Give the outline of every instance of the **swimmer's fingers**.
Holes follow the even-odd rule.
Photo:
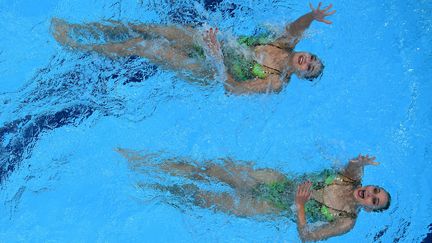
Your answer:
[[[376,166],[380,164],[381,163],[374,161],[372,161],[368,164]]]
[[[307,199],[309,199],[311,195],[311,189],[313,184],[311,183],[313,182],[308,181],[306,185],[306,193]]]
[[[210,30],[206,30],[206,31],[203,38],[206,42],[210,42],[214,44],[215,40],[216,40],[215,35],[215,34],[217,31],[218,30],[214,31],[213,32],[213,28],[208,29]]]
[[[326,16],[330,16],[334,14],[335,12],[336,14],[336,10],[334,10],[330,12],[323,14]]]
[[[313,6],[312,3],[309,3],[310,8],[312,11],[316,11],[315,10]]]
[[[220,45],[219,41],[217,39],[216,33],[217,34],[219,30],[218,28],[212,29],[214,28],[209,28],[211,29],[206,30],[204,34],[203,39],[207,44],[210,50],[212,55],[218,58],[221,58]]]
[[[316,21],[322,22],[326,24],[331,24],[334,22],[324,19],[319,19]]]
[[[212,29],[211,27],[209,31],[207,31],[209,38],[213,41],[211,42],[216,42],[216,35],[218,32],[218,28],[215,28],[213,31],[213,27]]]
[[[332,8],[332,6],[334,5],[330,4],[328,6],[321,10],[324,12],[325,12]]]
[[[365,158],[366,157],[360,154],[358,156],[350,160],[350,162],[357,163],[364,163]]]
[[[313,18],[318,21],[321,22],[328,24],[332,24],[332,21],[331,21],[324,19],[325,17],[333,15],[336,11],[335,10],[331,11],[330,11],[333,6],[334,5],[330,4],[326,7],[322,9],[320,9],[322,5],[321,1],[317,6],[316,10],[310,2],[309,4],[311,11],[312,9]]]
[[[370,159],[367,155],[366,157],[369,165],[375,165],[375,166],[380,164],[379,162],[375,161],[376,157],[374,156],[370,157]]]
[[[304,184],[300,184],[297,189],[297,194],[296,192],[297,196],[303,197],[301,196],[303,196],[305,191],[305,187]]]
[[[359,158],[358,156],[357,161],[363,163],[365,165],[380,165],[378,164],[380,163],[375,161],[376,157],[374,156],[369,157],[369,156],[367,153],[365,156],[359,155]]]
[[[297,187],[296,197],[296,201],[297,205],[304,205],[309,199],[311,195],[310,186],[311,188],[311,184],[310,182],[306,182],[301,184]]]
[[[312,184],[310,181],[307,181],[300,185],[301,194],[306,197],[310,196]]]
[[[312,183],[309,181],[305,183],[304,193],[304,197],[305,201],[308,201],[310,199],[311,195],[311,191]]]

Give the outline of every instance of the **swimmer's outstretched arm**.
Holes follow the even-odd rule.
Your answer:
[[[310,191],[312,184],[311,182],[306,182],[298,186],[296,195],[297,219],[297,225],[300,238],[304,242],[314,241],[318,241],[326,239],[335,236],[343,234],[347,232],[352,229],[355,223],[355,220],[350,218],[338,218],[330,223],[324,224],[318,227],[312,228],[309,226],[307,224],[305,212],[305,204],[309,199],[311,195],[311,191]]]
[[[364,156],[360,155],[355,158],[351,159],[345,169],[344,169],[340,172],[345,176],[355,181],[361,181],[363,174],[364,166],[369,165],[378,165],[379,163],[375,161],[375,157],[369,157],[369,155]]]
[[[292,23],[286,26],[286,34],[278,39],[273,43],[287,49],[293,49],[295,47],[302,37],[304,32],[310,25],[314,20],[328,24],[332,24],[332,22],[324,18],[335,13],[335,10],[331,11],[329,10],[332,8],[332,4],[331,4],[323,9],[320,9],[322,3],[320,1],[316,10],[310,2],[310,7],[312,11],[302,16]]]

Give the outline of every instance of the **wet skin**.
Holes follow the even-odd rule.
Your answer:
[[[385,206],[388,202],[388,193],[383,189],[379,187],[373,186],[367,186],[363,187],[360,187],[354,190],[353,195],[356,201],[361,205],[372,210],[379,209]]]
[[[321,70],[322,66],[321,62],[318,60],[316,56],[310,53],[306,52],[295,52],[292,56],[292,67],[301,75],[309,74],[309,76],[318,72]]]

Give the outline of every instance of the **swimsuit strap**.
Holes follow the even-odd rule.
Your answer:
[[[280,75],[283,73],[279,70],[265,65],[260,64],[261,66],[274,71],[275,72],[265,72],[269,74],[275,74]],[[287,72],[282,78],[283,81],[286,82],[288,82],[285,80],[289,80],[289,73]]]
[[[335,179],[337,179],[333,177],[331,182],[329,182],[329,184],[324,183],[320,183],[318,186],[317,190],[320,190],[325,188],[331,185],[350,185],[348,184],[354,185],[358,183],[358,181],[354,180],[351,178],[344,175],[339,172],[337,174],[340,178],[342,183],[338,183]],[[348,217],[354,219],[357,217],[357,213],[348,212],[344,210],[337,209],[329,206],[324,203],[314,199],[314,201],[315,201],[323,207],[324,206],[337,212],[338,212],[338,216]],[[330,213],[328,211],[324,210],[326,213]],[[324,211],[323,214],[325,214]]]
[[[346,182],[350,182],[354,184],[357,184],[358,182],[358,180],[355,180],[350,177],[347,176],[339,172],[339,173],[337,174],[341,176],[343,181]]]
[[[318,189],[321,189],[329,185],[335,184],[340,185],[346,185],[353,184],[351,185],[356,185],[360,182],[357,180],[355,180],[349,177],[342,174],[343,173],[338,172],[336,175],[331,178],[332,180],[324,185],[320,188]],[[336,176],[340,177],[339,178],[339,180],[336,180]],[[339,181],[342,183],[337,183],[337,181]]]
[[[335,207],[331,207],[315,199],[312,199],[321,205],[321,208],[324,207],[331,209],[339,213],[338,214],[337,216],[342,216],[348,218],[356,219],[357,218],[357,214],[352,212],[348,212],[344,210],[333,208]],[[327,211],[326,213],[331,213]]]
[[[286,49],[281,47],[277,45],[272,43],[267,43],[269,44],[264,44],[262,45],[267,45],[272,46],[279,49],[286,51]],[[276,71],[275,75],[276,74],[281,75],[282,73],[281,71],[270,67],[265,65],[261,65],[269,69]],[[290,75],[288,71],[285,76],[284,75],[283,79],[287,79],[288,80]]]
[[[272,46],[279,49],[286,51],[288,51],[292,52],[293,50],[293,48],[285,48],[280,46],[276,44],[270,43],[266,43],[268,44],[261,44],[263,45],[267,45]]]
[[[287,50],[277,45],[272,43],[267,43],[269,44],[264,44],[267,45],[272,46],[279,49],[283,50]]]
[[[276,72],[272,73],[270,74],[276,74],[280,75],[281,73],[281,71],[277,69],[271,67],[261,64],[260,65],[264,67],[272,70]]]

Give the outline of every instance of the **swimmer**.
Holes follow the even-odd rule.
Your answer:
[[[302,39],[304,32],[314,20],[328,24],[333,23],[325,18],[335,13],[335,9],[331,12],[332,4],[322,9],[320,2],[316,9],[310,4],[311,11],[286,26],[284,33],[278,36],[268,30],[253,36],[243,36],[236,38],[227,38],[221,41],[217,39],[218,28],[202,32],[191,27],[184,26],[149,24],[122,23],[115,21],[109,21],[102,23],[73,24],[57,18],[52,18],[52,29],[54,38],[62,45],[76,50],[97,52],[112,58],[132,56],[139,56],[147,59],[165,69],[174,71],[177,76],[186,80],[204,83],[219,77],[224,80],[224,86],[227,91],[238,94],[257,93],[280,92],[285,84],[289,82],[291,75],[295,74],[299,79],[313,80],[322,74],[324,66],[320,59],[315,55],[308,52],[294,52],[295,45]]]
[[[241,217],[272,216],[285,216],[294,220],[297,213],[297,223],[299,235],[302,241],[317,241],[346,233],[353,228],[361,209],[370,212],[380,212],[389,208],[391,199],[389,193],[381,187],[371,185],[361,186],[364,165],[377,165],[374,157],[360,155],[349,161],[348,165],[340,171],[326,170],[319,173],[312,173],[299,176],[290,176],[270,168],[260,169],[254,168],[252,163],[241,163],[228,159],[213,160],[201,163],[185,158],[164,158],[159,154],[147,154],[143,155],[135,151],[118,148],[116,151],[128,160],[130,168],[134,171],[142,173],[150,169],[156,169],[151,171],[165,174],[177,178],[187,178],[189,182],[173,185],[160,183],[140,184],[141,188],[150,188],[158,191],[169,192],[179,204],[178,206],[193,205]],[[230,190],[221,191],[209,190],[210,185],[226,185]],[[200,188],[203,184],[206,189]]]

